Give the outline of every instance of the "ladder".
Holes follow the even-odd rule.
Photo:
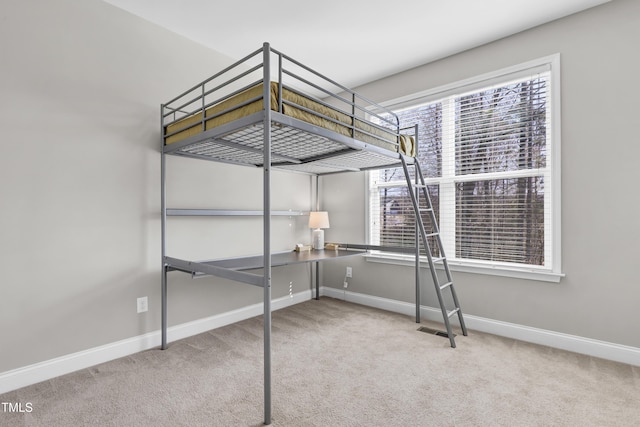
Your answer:
[[[412,182],[406,156],[401,153],[400,158],[407,183],[416,219],[416,234],[419,232],[424,246],[434,284],[435,290],[442,313],[447,334],[452,348],[456,346],[450,322],[450,318],[457,314],[459,322],[464,336],[467,336],[467,331],[457,296],[454,287],[452,277],[443,246],[435,214],[427,186],[417,158],[410,158],[415,168],[415,182]],[[419,307],[420,303],[419,256],[419,246],[420,238],[416,235],[416,301],[417,305],[416,316],[416,322],[420,323],[420,312]],[[435,267],[435,262],[442,262],[447,280],[442,284]],[[443,292],[449,290],[454,307],[449,311],[443,297]],[[428,215],[431,227],[428,233],[422,218],[423,212]],[[430,237],[434,240],[438,255],[434,257],[431,250]],[[421,196],[424,201],[424,207],[420,206]]]

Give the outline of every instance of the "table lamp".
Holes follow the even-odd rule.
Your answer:
[[[324,228],[330,228],[328,214],[328,212],[324,211],[319,211],[315,212],[310,212],[309,221],[309,228],[314,229],[312,234],[313,248],[317,250],[324,249]]]

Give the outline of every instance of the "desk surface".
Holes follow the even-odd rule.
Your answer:
[[[271,266],[281,266],[300,263],[319,262],[343,257],[364,255],[365,251],[355,250],[341,250],[315,250],[299,252],[292,251],[272,254],[271,261]],[[262,268],[264,265],[263,255],[246,257],[199,262],[202,264],[234,270],[249,270]]]

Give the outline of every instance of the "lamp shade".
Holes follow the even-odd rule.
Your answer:
[[[318,211],[314,212],[310,212],[309,221],[309,228],[318,229],[330,228],[328,212],[324,211]]]

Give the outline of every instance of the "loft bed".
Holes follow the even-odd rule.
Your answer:
[[[334,99],[352,104],[352,111],[348,113],[323,101],[314,99],[285,84],[281,80],[264,83],[259,82],[235,91],[212,102],[206,102],[206,97],[215,93],[215,88],[207,92],[202,84],[202,94],[179,104],[185,94],[163,106],[163,153],[254,166],[263,166],[265,162],[263,149],[266,145],[264,135],[269,134],[271,166],[287,170],[318,174],[379,168],[398,165],[398,153],[414,157],[416,153],[414,136],[401,134],[396,116],[395,123],[376,114],[383,124],[376,124],[356,115],[366,110],[356,111],[356,93],[351,93],[353,99],[349,101],[337,94],[330,94]],[[196,111],[183,111],[186,106],[193,105],[195,100],[199,104]]]
[[[271,267],[299,262],[318,262],[328,259],[359,254],[372,249],[407,252],[407,248],[393,248],[376,246],[343,244],[340,250],[320,257],[296,254],[274,254],[271,250],[271,217],[275,215],[304,215],[304,212],[274,211],[271,207],[271,168],[319,176],[336,173],[393,167],[415,164],[417,127],[402,130],[395,114],[265,44],[261,48],[174,98],[161,106],[162,158],[161,162],[162,185],[162,349],[167,348],[167,271],[181,271],[195,276],[212,275],[264,288],[264,398],[265,424],[271,423]],[[263,211],[235,211],[168,209],[166,205],[166,155],[179,156],[260,168],[263,172]],[[166,218],[173,215],[199,216],[204,215],[254,215],[263,217],[263,255],[213,261],[194,261],[168,257],[166,251]],[[419,262],[416,262],[416,321],[420,322]],[[318,267],[316,263],[316,298],[318,298]],[[417,238],[415,252],[418,261],[419,244]],[[262,269],[262,275],[248,270]]]

